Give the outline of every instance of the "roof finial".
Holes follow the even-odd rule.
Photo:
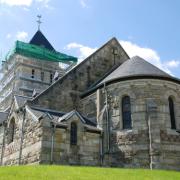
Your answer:
[[[38,30],[40,30],[40,26],[42,22],[41,20],[42,16],[41,15],[37,15],[38,21],[37,19],[38,26]]]

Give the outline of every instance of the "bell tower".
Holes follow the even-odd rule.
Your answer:
[[[64,54],[57,51],[55,49],[47,39],[40,29],[41,19],[40,21],[41,16],[38,16],[38,30],[32,38],[29,43],[27,43],[20,41],[16,41],[14,46],[8,53],[3,61],[2,66],[0,71],[2,75],[0,82],[0,109],[4,110],[8,108],[12,102],[13,96],[18,95],[32,97],[32,95],[40,93],[51,85],[54,81],[54,76],[56,73],[56,79],[61,77],[65,74],[67,70],[60,67],[60,64],[66,64],[69,68],[74,66],[77,62],[77,58],[75,57]]]

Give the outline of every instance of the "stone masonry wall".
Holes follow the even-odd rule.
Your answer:
[[[100,135],[99,133],[89,132],[84,128],[82,122],[76,117],[72,117],[72,118],[68,120],[67,128],[61,128],[63,127],[58,128],[58,127],[55,129],[53,151],[53,158],[51,159],[52,136],[52,131],[53,129],[49,121],[44,121],[43,126],[43,139],[42,146],[41,163],[44,164],[48,164],[52,163],[55,164],[76,165],[100,165]],[[77,124],[78,130],[77,145],[71,145],[70,142],[70,125],[71,121],[76,122]]]
[[[114,67],[121,64],[129,58],[118,42],[115,38],[113,38],[96,52],[89,57],[64,76],[64,77],[55,83],[38,97],[33,100],[32,104],[43,107],[47,108],[54,109],[66,112],[70,111],[70,110],[79,108],[80,104],[79,103],[79,95],[86,90],[101,78],[109,71]],[[117,54],[114,58],[113,52],[112,54],[113,49],[117,49]]]
[[[22,147],[21,164],[26,164],[39,163],[40,159],[41,149],[42,131],[41,124],[38,122],[34,121],[30,115],[26,114],[26,117],[24,127],[24,135]],[[10,119],[15,119],[15,127],[14,138],[13,142],[8,142],[9,137],[9,133],[6,134],[5,142],[5,146],[3,158],[3,165],[14,165],[19,163],[19,154],[21,138],[20,139],[21,134],[22,120],[22,115],[13,113],[13,114]],[[8,131],[8,126],[7,129]]]
[[[52,73],[52,78],[57,70],[61,76],[65,74],[65,71],[59,67],[59,62],[55,62],[26,57],[18,54],[14,54],[7,62],[5,71],[4,72],[3,76],[0,82],[1,87],[3,88],[0,88],[0,92],[1,100],[3,96],[3,100],[0,104],[0,109],[5,109],[11,105],[13,96],[15,94],[27,96],[32,96],[33,91],[35,88],[38,94],[50,86],[52,83],[50,78]],[[32,78],[32,70],[34,70],[34,78]]]
[[[180,129],[180,85],[175,83],[163,80],[142,80],[135,80],[118,82],[107,86],[108,100],[108,109],[111,126],[110,155],[104,154],[104,164],[112,166],[150,168],[150,158],[149,141],[148,125],[147,123],[149,117],[151,121],[152,151],[151,153],[152,157],[152,164],[153,168],[172,169],[180,170],[180,134],[171,128],[168,99],[170,95],[174,98],[175,114],[177,129]],[[126,95],[130,96],[131,103],[131,107],[132,129],[127,130],[123,129],[122,121],[121,102],[123,96]],[[106,118],[104,115],[103,119],[98,119],[99,126],[103,127],[105,142],[107,142]],[[104,107],[105,97],[103,87],[100,91],[101,95],[101,102],[96,101],[98,106],[100,106],[100,111],[102,111]],[[150,100],[156,104],[156,110],[153,112],[147,112],[147,102]],[[80,102],[87,104],[88,96]],[[89,96],[97,97],[95,92],[94,94]],[[106,151],[106,143],[104,145],[104,151]]]

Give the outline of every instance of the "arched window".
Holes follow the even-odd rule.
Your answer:
[[[76,145],[77,143],[77,124],[74,122],[72,122],[71,125],[70,138],[70,144],[72,145]]]
[[[169,104],[169,109],[171,124],[171,129],[176,129],[175,115],[174,110],[174,103],[172,97],[170,97],[168,98]]]
[[[13,118],[10,122],[9,127],[9,136],[8,134],[9,138],[9,143],[13,142],[14,138],[15,130],[15,121]]]
[[[132,128],[131,115],[131,108],[130,97],[128,96],[126,96],[122,98],[122,117],[123,125],[123,129],[130,129]]]

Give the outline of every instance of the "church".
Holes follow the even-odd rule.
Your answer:
[[[57,51],[54,48],[39,29],[28,43],[17,41],[14,47],[8,54],[4,60],[2,65],[1,72],[3,76],[0,81],[0,162],[2,166],[11,165],[40,164],[79,165],[136,168],[167,169],[180,170],[180,79],[174,77],[159,69],[145,60],[138,56],[130,58],[119,43],[116,38],[112,38],[95,52],[85,59],[81,63],[77,64],[77,58]],[[67,65],[65,68],[60,65]]]

